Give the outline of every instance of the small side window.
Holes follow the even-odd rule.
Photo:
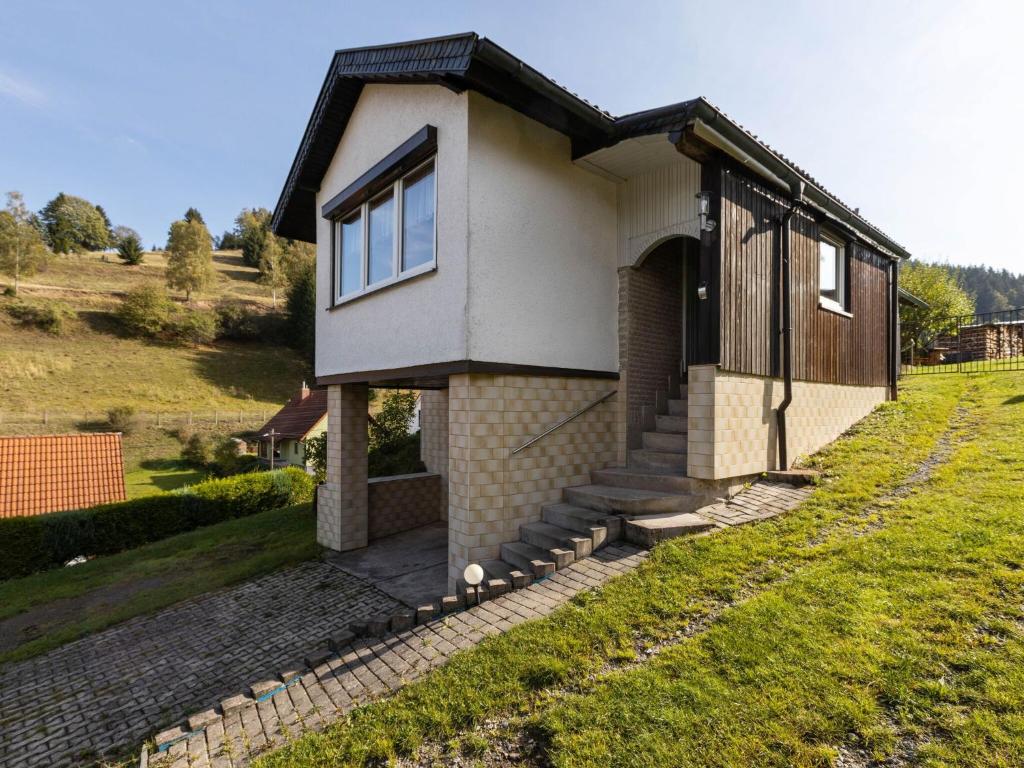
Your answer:
[[[819,240],[819,302],[822,307],[835,311],[848,312],[847,289],[847,269],[846,246],[839,240],[823,234]]]

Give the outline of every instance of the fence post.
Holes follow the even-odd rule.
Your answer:
[[[189,410],[187,417],[187,424],[191,426],[193,423],[193,413]]]
[[[214,417],[215,427],[219,425],[219,411],[215,409],[215,419]]]

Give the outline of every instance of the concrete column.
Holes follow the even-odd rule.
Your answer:
[[[448,388],[439,390],[422,390],[420,397],[421,459],[425,464],[427,471],[441,475],[441,499],[438,519],[445,522],[448,518],[449,441],[449,399]]]
[[[343,551],[367,546],[368,522],[367,450],[368,446],[368,387],[364,384],[331,385],[328,390],[327,475],[325,485],[320,488],[318,500],[317,542],[328,548]]]

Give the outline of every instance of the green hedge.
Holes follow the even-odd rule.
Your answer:
[[[0,580],[7,579],[62,565],[76,557],[113,554],[203,526],[309,500],[312,496],[314,483],[310,476],[297,467],[271,472],[260,472],[207,481],[181,490],[78,510],[25,517],[0,519]]]

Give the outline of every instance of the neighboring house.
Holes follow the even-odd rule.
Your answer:
[[[328,428],[327,389],[309,389],[304,382],[299,392],[259,430],[257,453],[269,466],[272,452],[274,466],[292,465],[308,469],[304,441],[309,438],[323,434]]]
[[[619,509],[614,487],[726,493],[743,480],[820,448],[896,392],[898,361],[897,263],[910,254],[794,164],[700,97],[617,118],[581,99],[485,38],[466,35],[336,52],[273,215],[277,234],[317,244],[316,384],[329,388],[329,477],[319,496],[318,539],[329,548],[347,549],[366,545],[365,435],[367,386],[422,389],[423,459],[447,480],[440,516],[450,522],[449,574],[454,581],[468,562],[495,557],[569,487],[588,483],[592,508]],[[579,411],[585,411],[534,443],[524,444]]]
[[[35,515],[82,508],[125,499],[125,487],[121,433],[98,433],[36,436],[0,436],[0,518]]]

